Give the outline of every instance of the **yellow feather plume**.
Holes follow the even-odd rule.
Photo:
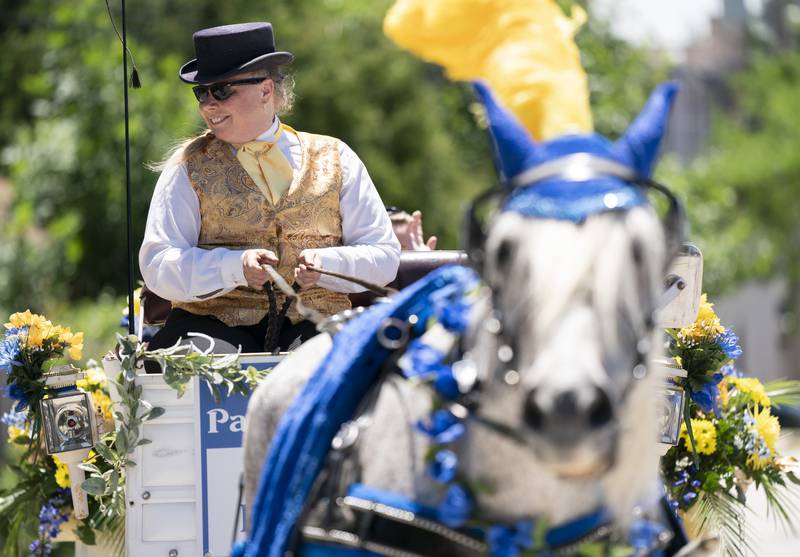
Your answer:
[[[586,13],[578,7],[573,8],[571,17],[567,17],[553,0],[397,0],[384,19],[384,31],[395,43],[428,61],[442,65],[452,80],[483,80],[489,85],[503,105],[513,112],[535,139],[540,140],[571,133],[584,133],[592,130],[587,79],[574,38],[575,33],[586,20]]]

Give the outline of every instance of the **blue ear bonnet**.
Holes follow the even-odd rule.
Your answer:
[[[677,84],[668,82],[657,88],[640,114],[622,137],[614,144],[598,134],[567,135],[546,142],[536,143],[514,117],[496,102],[488,88],[483,83],[476,83],[475,87],[486,108],[493,144],[495,160],[501,182],[508,188],[508,194],[501,207],[501,211],[516,212],[526,217],[555,219],[582,222],[591,215],[614,210],[625,210],[648,203],[646,197],[636,183],[650,178],[657,158],[660,142],[665,132],[671,106],[678,89]]]

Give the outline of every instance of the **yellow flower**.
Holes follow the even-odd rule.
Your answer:
[[[719,383],[718,390],[718,399],[719,403],[722,408],[727,408],[728,403],[730,399],[729,382],[731,378],[730,376],[725,378]]]
[[[133,294],[134,310],[134,315],[138,317],[140,310],[140,302],[141,304],[140,296],[142,288],[141,287],[134,290]],[[122,311],[122,315],[127,316],[128,312],[127,297],[126,300],[126,305]]]
[[[701,454],[713,454],[716,450],[716,444],[717,436],[715,426],[710,420],[698,419],[691,419],[691,426],[697,452]],[[682,423],[680,436],[684,441],[687,448],[691,448],[691,442],[688,435],[685,423]]]
[[[92,397],[96,407],[99,409],[102,414],[105,421],[109,424],[114,424],[113,419],[112,408],[113,404],[109,396],[99,390],[92,393]]]
[[[87,392],[93,392],[99,389],[104,389],[107,384],[107,378],[103,370],[98,367],[92,367],[85,370],[83,379],[76,381],[76,386],[80,389]]]
[[[61,332],[59,340],[68,347],[68,355],[74,360],[79,360],[82,355],[84,336],[82,332],[72,333],[68,327]]]
[[[29,309],[24,312],[19,312],[12,314],[9,318],[9,322],[5,324],[6,329],[17,328],[30,325],[33,315]]]
[[[19,437],[24,435],[28,435],[28,433],[25,429],[12,426],[8,426],[8,430],[7,430],[9,442],[12,443]]]
[[[755,468],[760,468],[768,464],[775,455],[775,446],[780,433],[780,424],[778,418],[771,415],[769,408],[764,408],[759,411],[759,407],[757,405],[754,410],[753,416],[755,420],[755,428],[759,436],[769,450],[769,456],[763,457],[758,454],[751,454],[748,458],[748,463]]]
[[[679,335],[682,339],[686,339],[699,341],[707,339],[714,338],[726,330],[722,325],[719,318],[713,310],[713,304],[707,301],[707,295],[702,293],[698,314],[694,323],[689,327],[680,329]]]
[[[674,358],[673,358],[676,365],[681,368],[683,367],[682,358],[679,356],[674,356]]]
[[[766,407],[771,406],[771,401],[762,383],[756,378],[745,378],[731,377],[730,381],[741,393],[750,395],[750,396],[756,404]]]
[[[46,330],[38,323],[36,323],[31,325],[28,331],[25,345],[28,348],[41,348],[48,335]]]
[[[67,464],[63,463],[57,456],[53,455],[52,457],[57,467],[55,474],[55,479],[58,486],[62,488],[69,488],[70,484],[69,473]]]

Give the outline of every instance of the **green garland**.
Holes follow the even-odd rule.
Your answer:
[[[259,371],[251,366],[244,370],[240,367],[238,354],[215,356],[189,345],[150,351],[134,336],[118,336],[118,354],[122,370],[117,378],[107,380],[102,370],[92,360],[77,388],[91,394],[99,414],[103,415],[107,430],[85,461],[78,466],[88,475],[81,486],[89,497],[89,517],[75,522],[74,534],[86,545],[98,544],[98,534],[107,550],[116,555],[124,555],[125,497],[125,468],[137,465],[131,456],[137,448],[151,442],[142,437],[142,424],[164,415],[164,409],[141,399],[142,387],[135,382],[136,374],[146,359],[157,361],[162,368],[164,381],[181,397],[192,379],[198,376],[207,386],[216,400],[233,393],[247,395],[269,371]],[[13,486],[0,492],[0,536],[6,541],[1,551],[6,556],[35,555],[50,555],[54,549],[55,539],[72,514],[72,502],[65,489],[69,484],[66,466],[45,452],[40,434],[41,418],[38,401],[52,394],[44,383],[44,372],[67,351],[73,359],[80,359],[83,337],[29,312],[12,314],[0,341],[0,370],[7,372],[7,394],[17,400],[16,412],[4,416],[3,421],[8,425],[11,444],[22,449],[16,453],[17,462],[9,467],[17,477]],[[116,390],[119,402],[112,404],[108,390],[110,382]]]

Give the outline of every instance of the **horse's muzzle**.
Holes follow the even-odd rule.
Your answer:
[[[525,398],[523,415],[525,424],[538,434],[548,438],[558,445],[569,445],[577,442],[610,424],[614,416],[610,397],[604,389],[596,386],[588,386],[579,390],[564,390],[552,395],[545,395],[537,389],[532,389]]]

